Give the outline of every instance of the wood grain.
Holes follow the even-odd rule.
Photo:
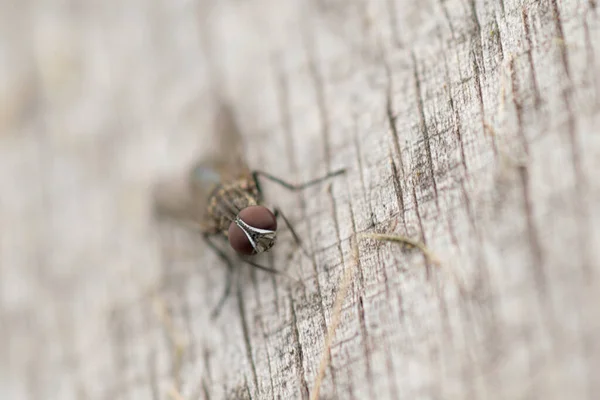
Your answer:
[[[36,1],[0,4],[0,395],[2,399],[309,399],[318,388],[320,399],[565,399],[594,399],[600,391],[599,371],[600,231],[600,16],[596,0],[587,0],[263,1],[153,1],[59,3]],[[298,194],[266,184],[267,201],[283,208],[312,256],[295,251],[289,232],[283,230],[276,250],[262,261],[302,279],[303,285],[240,265],[231,295],[217,320],[208,317],[225,286],[225,268],[192,232],[155,223],[151,211],[154,184],[181,174],[197,158],[210,153],[215,91],[231,100],[244,133],[244,146],[251,166],[300,183],[345,166],[349,174]],[[417,247],[360,239],[354,256],[352,237],[370,233],[402,235],[423,244],[439,261],[439,268]],[[354,272],[337,314],[334,305],[350,267]]]

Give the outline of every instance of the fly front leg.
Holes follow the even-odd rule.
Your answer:
[[[295,230],[289,221],[280,209],[276,207],[274,207],[274,214],[276,218],[281,217],[292,235],[293,238],[296,244],[302,251],[307,258],[311,258],[308,252],[304,247],[302,244],[301,240],[297,234]]]
[[[245,262],[246,263],[251,266],[263,271],[267,272],[287,278],[296,283],[298,283],[304,286],[304,284],[299,280],[279,270],[261,265],[252,261],[245,257],[240,256],[241,261]]]
[[[339,169],[319,178],[300,184],[292,184],[263,171],[256,170],[251,173],[258,192],[259,197],[262,201],[263,195],[261,185],[259,179],[261,177],[269,180],[291,191],[300,191],[329,179],[346,173],[346,169]],[[284,222],[290,231],[296,244],[300,247],[305,255],[310,258],[308,251],[303,247],[300,239],[296,232],[289,221],[281,211],[279,208],[274,208],[274,214],[276,217],[281,216]]]

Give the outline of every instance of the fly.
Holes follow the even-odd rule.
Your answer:
[[[278,217],[282,219],[288,228],[298,246],[302,248],[299,238],[288,220],[278,208],[271,210],[265,206],[260,181],[266,179],[292,191],[299,191],[345,172],[344,168],[299,185],[292,184],[265,172],[249,169],[243,156],[241,135],[232,110],[227,104],[221,104],[216,120],[215,132],[217,148],[213,156],[196,163],[189,172],[185,188],[176,202],[164,197],[165,193],[157,193],[157,213],[159,217],[168,217],[177,219],[193,225],[202,235],[206,243],[224,262],[228,268],[228,275],[224,294],[211,315],[215,318],[231,290],[231,275],[234,265],[224,250],[216,244],[215,239],[225,239],[234,250],[239,254],[243,261],[257,268],[273,273],[282,273],[277,270],[263,266],[252,261],[248,257],[260,254],[270,250],[275,245],[277,238]]]

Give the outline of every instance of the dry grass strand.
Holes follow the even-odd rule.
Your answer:
[[[431,263],[439,267],[442,265],[438,257],[421,242],[405,236],[399,235],[390,234],[368,233],[359,234],[360,239],[361,238],[383,241],[394,242],[403,244],[411,246],[419,249],[427,259]]]
[[[357,241],[353,239],[352,247],[353,253],[351,263],[345,270],[341,278],[338,291],[336,295],[332,316],[332,320],[327,332],[325,343],[320,360],[318,372],[311,393],[310,400],[316,400],[319,398],[320,390],[325,374],[326,369],[329,365],[330,360],[329,356],[333,339],[337,328],[341,320],[341,313],[343,304],[345,299],[357,266],[359,258],[358,247]]]

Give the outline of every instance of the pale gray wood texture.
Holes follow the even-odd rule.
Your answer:
[[[0,399],[303,399],[311,397],[324,351],[331,358],[320,389],[322,399],[596,399],[600,390],[600,228],[600,12],[596,0],[252,1],[215,1],[211,6],[197,1],[52,2],[38,0],[0,3]],[[182,173],[195,158],[210,151],[214,86],[237,108],[250,165],[299,182],[347,166],[348,175],[297,195],[268,184],[267,197],[285,210],[314,256],[309,260],[292,248],[289,233],[284,231],[270,262],[303,280],[305,287],[240,265],[233,293],[216,322],[208,318],[225,285],[225,269],[196,236],[176,227],[157,226],[151,214],[153,184]],[[389,232],[421,240],[441,262],[438,269],[418,251],[390,243],[360,242],[356,264],[349,239],[356,232]],[[342,275],[351,268],[351,282],[330,348],[324,348]]]

